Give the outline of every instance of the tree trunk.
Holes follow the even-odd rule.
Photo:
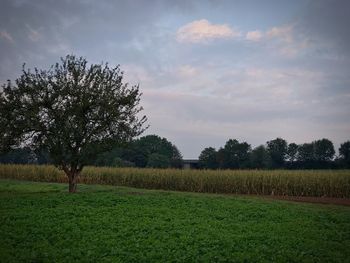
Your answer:
[[[75,193],[77,190],[77,180],[79,173],[75,172],[70,172],[68,175],[69,183],[69,187],[68,189],[70,193]]]
[[[77,180],[82,169],[83,168],[72,167],[68,168],[67,166],[63,165],[62,168],[66,174],[69,180],[69,193],[75,193],[77,190]]]
[[[77,174],[72,174],[68,176],[69,178],[69,193],[75,193],[77,189],[77,185],[76,181],[77,177]]]

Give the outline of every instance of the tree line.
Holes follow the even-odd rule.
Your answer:
[[[162,138],[157,135],[147,135],[131,141],[130,143],[124,143],[123,145],[115,146],[113,149],[97,154],[95,158],[86,163],[86,165],[99,166],[124,167],[133,167],[166,168],[182,168],[182,156],[177,147],[165,138]],[[25,147],[12,150],[0,157],[0,163],[29,164],[51,164],[52,161],[49,155],[46,151],[33,151],[28,147]]]
[[[345,142],[340,145],[338,157],[335,155],[335,151],[333,143],[327,139],[316,140],[310,143],[299,144],[293,143],[289,143],[280,137],[253,148],[246,142],[240,142],[235,139],[229,139],[224,146],[217,150],[212,147],[207,147],[200,153],[199,160],[199,168],[204,169],[325,169],[350,168],[350,141]],[[181,153],[175,145],[168,140],[157,135],[147,135],[134,140],[129,143],[117,146],[112,149],[96,155],[97,156],[86,165],[99,166],[153,168],[181,168],[183,163],[183,158]],[[0,156],[0,163],[35,164],[48,164],[52,163],[48,153],[44,151],[33,151],[28,147],[12,149],[8,154]]]
[[[290,169],[321,169],[344,168],[350,168],[350,141],[345,142],[340,145],[339,151],[339,155],[335,157],[335,151],[333,143],[327,139],[316,140],[310,143],[299,144],[293,143],[289,143],[285,140],[281,138],[267,141],[265,145],[261,145],[252,149],[251,145],[246,142],[240,142],[235,139],[229,139],[224,146],[217,150],[212,147],[208,147],[202,150],[199,157],[199,167],[203,169],[281,169],[285,168]]]

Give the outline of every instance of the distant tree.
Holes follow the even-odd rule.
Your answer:
[[[135,165],[134,163],[130,162],[119,157],[115,157],[113,161],[111,166],[116,167],[134,167]]]
[[[235,139],[231,139],[226,142],[226,143],[223,149],[220,154],[223,154],[223,160],[222,167],[220,168],[230,169],[245,168],[249,166],[249,159],[250,155],[251,147],[248,143],[245,142],[239,143],[239,141]]]
[[[326,139],[320,139],[322,140],[317,140],[313,142],[314,151],[314,155],[315,161],[319,162],[320,163],[329,162],[334,159],[335,152],[333,143],[330,140]]]
[[[264,145],[261,145],[253,149],[250,155],[250,167],[253,168],[258,168],[260,169],[267,168],[270,162],[269,155],[269,154]]]
[[[145,116],[140,119],[137,117],[142,109],[139,105],[141,95],[138,86],[130,87],[123,82],[123,72],[120,71],[119,66],[112,68],[105,64],[95,64],[88,66],[86,59],[68,55],[48,70],[39,70],[35,68],[33,72],[23,67],[22,75],[16,80],[16,86],[9,81],[4,87],[0,94],[0,149],[6,150],[23,145],[27,145],[34,149],[43,149],[48,152],[53,163],[65,172],[69,180],[69,192],[76,192],[77,179],[81,171],[86,164],[91,163],[98,153],[106,151],[116,145],[129,141],[134,137],[140,135],[144,130]]]
[[[302,168],[312,168],[314,165],[315,160],[314,151],[314,145],[311,143],[306,143],[299,145],[298,148],[297,160],[300,164]]]
[[[283,167],[285,162],[288,148],[288,144],[287,144],[286,140],[285,140],[281,138],[277,138],[275,139],[267,142],[267,151],[269,152],[271,163],[271,167],[278,168],[279,168]]]
[[[217,150],[216,152],[215,148],[209,147],[207,148],[206,148],[200,153],[199,160],[199,164],[200,168],[209,169],[217,169],[218,167],[217,154]]]
[[[154,168],[168,168],[170,165],[170,161],[168,157],[162,154],[155,153],[151,153],[148,158],[147,167]]]
[[[35,153],[36,159],[36,163],[40,165],[43,164],[51,164],[52,162],[49,154],[46,150],[42,149],[40,150],[36,150]]]
[[[317,169],[326,168],[330,168],[334,165],[332,163],[334,156],[335,152],[333,144],[330,140],[326,139],[320,139],[322,140],[317,140],[310,143],[305,143],[298,146],[297,160],[300,168],[313,168]]]
[[[25,147],[23,148],[19,148],[13,149],[0,157],[0,163],[15,164],[26,164],[35,163],[36,161],[36,156],[33,152],[29,147]]]
[[[228,169],[228,167],[226,167],[226,164],[229,162],[225,159],[227,159],[227,155],[224,149],[224,148],[221,147],[217,152],[217,156],[216,161],[217,159],[218,168],[223,169]]]
[[[115,160],[118,158],[122,160],[122,156],[123,154],[124,148],[120,147],[116,147],[112,149],[112,150],[101,153],[97,155],[93,163],[92,164],[96,166],[116,166]]]
[[[135,140],[131,145],[130,150],[127,155],[129,156],[126,159],[135,163],[139,167],[144,167],[148,165],[149,156],[154,153],[162,155],[167,157],[169,161],[168,162],[172,167],[177,168],[182,167],[182,156],[180,152],[175,145],[174,145],[165,138],[162,138],[156,135],[148,135]]]
[[[342,165],[348,168],[350,168],[350,141],[346,141],[340,145],[339,152],[340,162],[341,160]]]
[[[293,162],[296,160],[298,151],[298,145],[295,143],[290,143],[288,146],[287,153],[287,157],[288,161]]]

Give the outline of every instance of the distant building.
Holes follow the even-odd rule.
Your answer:
[[[183,169],[198,169],[199,167],[199,160],[195,159],[184,159],[183,162]]]

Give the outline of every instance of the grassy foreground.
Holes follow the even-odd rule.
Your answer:
[[[91,184],[102,184],[143,188],[193,192],[214,193],[246,194],[269,195],[308,196],[350,198],[350,170],[215,170],[190,170],[168,169],[113,168],[101,167],[85,167],[82,172],[80,179],[80,183]],[[0,178],[9,179],[50,182],[67,182],[67,178],[64,173],[52,166],[26,165],[0,165]]]
[[[325,205],[301,204],[280,201],[262,200],[257,198],[145,190],[124,187],[81,185],[77,194],[68,194],[64,184],[22,182],[10,180],[0,180],[0,262],[272,262],[347,262],[350,257],[350,209],[346,207],[338,207]]]

